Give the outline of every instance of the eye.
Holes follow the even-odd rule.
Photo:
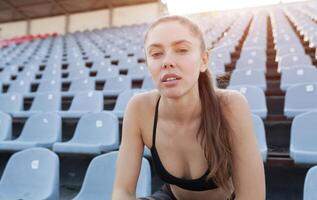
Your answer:
[[[150,54],[152,55],[151,56],[155,58],[160,56],[164,53],[160,52],[154,52]]]
[[[178,53],[184,53],[188,52],[188,49],[184,48],[180,48],[176,50]]]

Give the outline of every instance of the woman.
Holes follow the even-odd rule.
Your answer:
[[[252,124],[252,119],[247,102],[244,97],[237,92],[215,88],[211,80],[208,68],[208,54],[202,32],[194,22],[182,16],[168,16],[159,19],[150,26],[145,36],[144,48],[149,71],[158,90],[147,92],[134,96],[130,101],[124,116],[122,141],[118,158],[116,175],[113,192],[113,200],[125,200],[136,199],[135,194],[136,184],[140,169],[144,146],[150,148],[156,173],[167,183],[150,197],[140,198],[156,200],[160,199],[197,200],[224,200],[228,199],[247,200],[265,200],[265,182],[263,164],[257,144]]]

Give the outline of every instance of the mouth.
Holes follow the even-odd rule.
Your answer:
[[[176,74],[171,73],[169,74],[165,74],[161,79],[162,82],[171,82],[176,80],[180,80],[182,78]]]

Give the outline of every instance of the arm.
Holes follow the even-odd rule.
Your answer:
[[[138,178],[140,171],[143,153],[143,149],[144,145],[141,134],[138,118],[140,111],[138,107],[140,99],[136,94],[129,102],[126,109],[123,122],[122,135],[122,139],[119,152],[118,159],[116,165],[116,174],[115,178],[113,191],[112,196],[112,200],[136,200],[136,186]]]
[[[229,96],[229,110],[228,119],[230,124],[233,131],[232,143],[233,163],[233,182],[235,190],[236,200],[265,200],[265,179],[263,163],[257,142],[256,137],[255,131],[253,127],[252,118],[249,107],[247,101],[244,96],[237,92],[233,91]]]

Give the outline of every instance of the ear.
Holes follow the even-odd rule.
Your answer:
[[[203,72],[205,72],[207,70],[208,66],[208,61],[209,55],[207,50],[203,52],[202,55],[202,63],[200,67],[200,71]]]

